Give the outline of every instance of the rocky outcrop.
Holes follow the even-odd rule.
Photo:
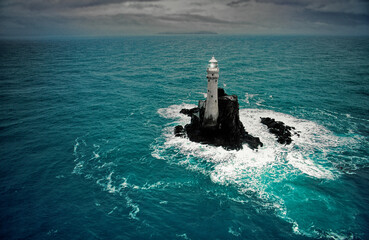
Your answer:
[[[180,112],[191,117],[191,123],[186,125],[185,127],[179,126],[175,126],[175,136],[183,137],[186,136],[192,141],[208,144],[216,146],[221,146],[228,150],[235,149],[237,150],[242,149],[244,142],[252,149],[257,149],[258,147],[263,145],[258,137],[254,137],[247,132],[239,118],[239,107],[237,95],[227,95],[222,88],[218,88],[218,99],[219,115],[217,125],[213,127],[203,127],[203,121],[205,109],[204,101],[199,101],[199,107],[191,109],[182,109]]]
[[[185,133],[186,134],[184,129],[183,126],[179,125],[175,127],[174,132],[175,136],[178,137],[185,137]]]
[[[287,145],[291,143],[292,141],[291,136],[292,138],[292,130],[295,130],[295,128],[290,126],[285,125],[283,122],[279,121],[274,121],[276,120],[268,117],[265,118],[261,118],[261,123],[265,124],[268,128],[270,133],[274,134],[277,138],[277,141],[282,144],[286,144]],[[296,134],[299,136],[299,134],[295,132],[293,133]]]

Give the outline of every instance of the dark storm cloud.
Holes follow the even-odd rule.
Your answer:
[[[280,5],[296,7],[300,7],[304,8],[312,5],[317,6],[321,8],[327,7],[338,4],[346,5],[348,7],[358,5],[364,5],[364,9],[366,6],[366,11],[369,11],[369,1],[365,0],[327,0],[323,1],[319,0],[235,0],[228,3],[227,4],[228,6],[235,7],[241,6],[247,3],[253,2],[256,3],[269,4]]]
[[[98,35],[121,34],[151,34],[168,31],[213,31],[221,33],[276,34],[362,34],[369,35],[369,1],[365,0],[230,0],[185,0],[81,0],[0,0],[0,36],[23,35],[45,35],[57,33],[64,34],[94,34]]]
[[[237,7],[245,3],[250,2],[250,0],[237,0],[235,1],[234,1],[227,3],[227,5],[233,7]]]
[[[254,0],[254,2],[261,3],[270,3],[278,5],[284,5],[301,6],[307,6],[307,4],[305,1],[301,0],[302,1],[290,0]],[[230,2],[227,4],[228,6],[237,7],[246,3],[251,2],[251,0],[237,0],[235,1]]]
[[[160,19],[165,20],[180,22],[195,22],[210,23],[229,24],[236,23],[234,22],[228,21],[220,19],[213,17],[199,15],[193,14],[171,14],[171,15],[159,17]]]
[[[305,9],[303,13],[296,17],[298,19],[302,21],[318,22],[335,25],[353,26],[362,25],[368,25],[369,23],[369,15],[367,14],[355,14],[351,13],[333,12],[324,12]]]
[[[64,8],[73,8],[88,7],[105,5],[117,3],[132,2],[154,2],[160,0],[68,0],[58,1],[36,0],[13,0],[15,1],[9,0],[4,0],[0,6],[6,7],[9,6],[16,6],[32,10],[40,10]]]
[[[329,24],[346,26],[367,25],[369,24],[369,1],[363,0],[353,0],[349,1],[345,0],[328,0],[324,1],[312,0],[302,0],[298,1],[294,0],[235,0],[227,4],[228,6],[237,8],[240,7],[245,6],[250,3],[261,4],[269,4],[277,6],[283,6],[290,7],[296,10],[296,12],[292,14],[291,20],[295,20],[309,22],[316,22]]]

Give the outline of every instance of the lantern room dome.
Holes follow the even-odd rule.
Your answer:
[[[210,61],[209,59],[209,64],[208,68],[218,68],[218,62],[214,57],[214,55]]]
[[[209,59],[209,63],[217,63],[217,61],[214,57],[214,55],[210,61]]]

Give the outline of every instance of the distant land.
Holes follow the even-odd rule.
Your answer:
[[[193,32],[159,32],[158,34],[174,35],[175,34],[218,34],[217,32],[205,31],[197,31]]]

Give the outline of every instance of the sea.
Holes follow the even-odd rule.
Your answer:
[[[369,37],[317,36],[161,35],[151,36],[6,39],[0,41],[0,239],[274,239],[369,239]],[[207,90],[206,67],[213,55],[218,61],[220,71],[219,84],[227,93],[238,95],[240,119],[248,132],[261,140],[264,146],[254,151],[246,145],[238,151],[191,142],[187,138],[175,137],[173,131],[175,126],[189,124],[190,118],[179,113],[182,108],[196,107],[199,100],[205,100]],[[260,117],[270,117],[295,128],[299,134],[293,135],[291,145],[279,144],[276,139],[260,121]]]

